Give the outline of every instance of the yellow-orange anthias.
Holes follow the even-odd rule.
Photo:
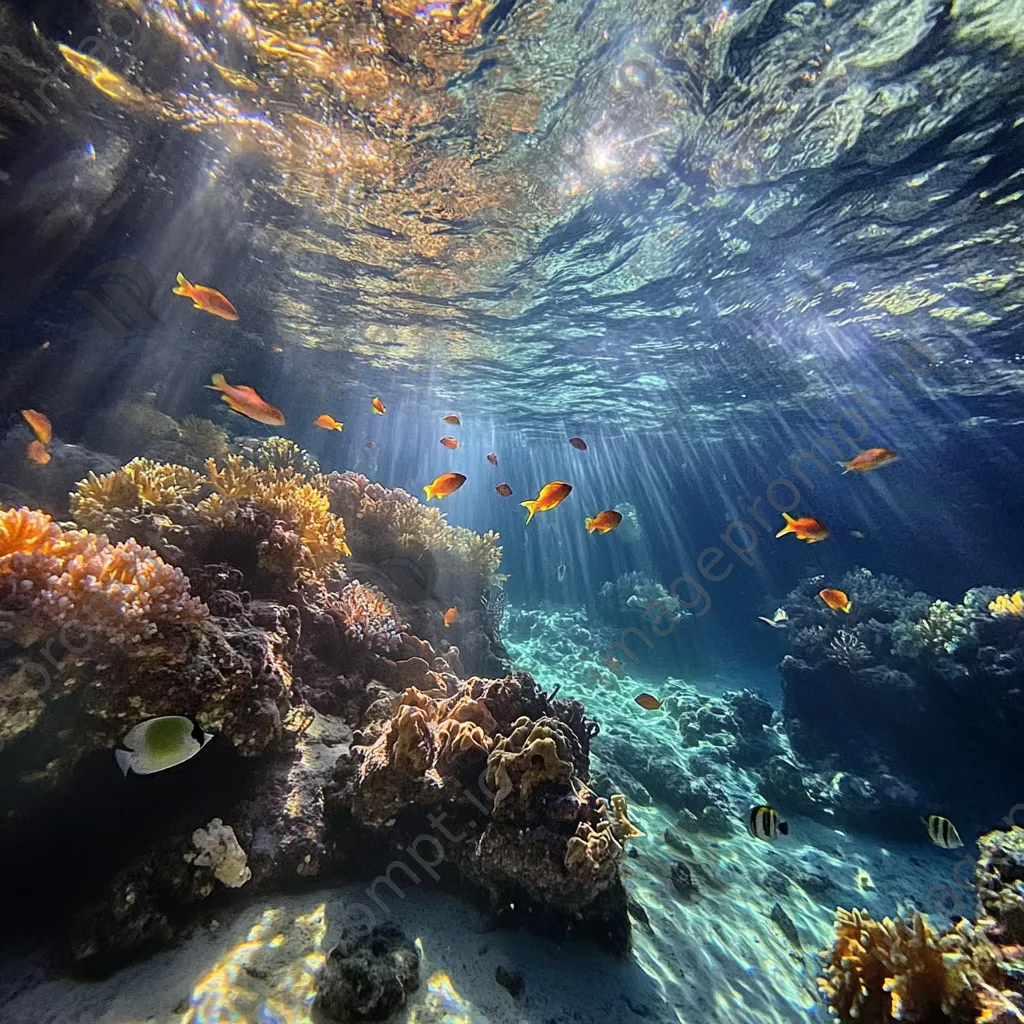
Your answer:
[[[786,524],[775,536],[781,537],[787,534],[793,534],[800,540],[809,543],[814,543],[825,540],[829,535],[829,531],[826,525],[812,517],[793,518],[787,513],[783,513]]]
[[[526,521],[527,525],[537,512],[551,510],[561,503],[570,494],[573,485],[560,481],[553,481],[544,486],[536,499],[519,503],[528,509],[529,513]]]
[[[819,596],[830,609],[846,613],[850,612],[852,605],[849,597],[844,591],[836,589],[826,588],[819,591]]]
[[[842,466],[844,474],[848,472],[866,472],[878,469],[899,460],[900,456],[896,451],[883,447],[874,447],[861,452],[852,459],[838,464]]]
[[[220,292],[215,289],[200,285],[193,285],[179,272],[177,276],[177,283],[173,290],[174,294],[185,296],[191,299],[195,308],[227,320],[238,320],[238,314],[232,303]]]

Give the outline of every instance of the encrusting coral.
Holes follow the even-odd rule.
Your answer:
[[[224,825],[220,818],[214,817],[205,829],[201,828],[193,832],[192,841],[198,853],[194,856],[194,865],[201,867],[209,867],[213,872],[215,877],[225,885],[232,888],[239,888],[251,879],[251,871],[246,863],[246,855],[239,843],[231,826]]]
[[[65,530],[42,512],[21,508],[0,512],[0,609],[12,615],[9,624],[14,639],[26,646],[73,624],[88,632],[94,631],[108,642],[122,644],[153,636],[161,625],[194,622],[206,618],[206,608],[189,591],[189,582],[179,569],[166,564],[155,552],[132,541],[111,545],[106,537],[79,530]]]
[[[493,815],[517,817],[527,812],[535,789],[542,783],[548,782],[571,787],[574,776],[574,760],[579,760],[578,743],[561,721],[547,717],[534,721],[524,716],[517,720],[510,735],[499,740],[488,758],[486,780],[488,787],[494,791]],[[574,741],[577,748],[575,759],[571,745]],[[514,795],[512,803],[507,805],[505,800]]]

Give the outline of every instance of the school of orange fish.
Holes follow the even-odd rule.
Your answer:
[[[265,400],[250,386],[229,384],[222,373],[214,373],[207,388],[217,391],[231,410],[262,424],[277,427],[286,423],[283,412]],[[179,272],[172,292],[192,300],[193,308],[232,322],[240,318],[236,308],[221,292],[208,286],[192,284]],[[49,463],[52,430],[49,418],[34,409],[20,411],[36,437],[27,445],[26,458],[40,466]],[[828,527],[817,518],[806,516],[795,518],[783,512],[785,524],[775,537],[791,535],[808,544],[825,541],[831,535]],[[527,525],[537,513],[555,510],[572,492],[572,484],[556,480],[543,485],[536,498],[519,503],[528,510]],[[747,829],[755,838],[772,841],[788,830],[773,808],[761,805],[751,808]],[[875,471],[900,459],[896,451],[880,446],[861,451],[853,459],[840,463],[844,473]],[[467,481],[465,474],[450,472],[441,474],[424,487],[426,500],[441,500],[457,492]],[[955,829],[946,819],[935,816],[925,823],[930,837],[937,845],[953,847],[960,841]],[[606,509],[584,519],[587,533],[606,534],[620,525],[623,517],[616,509]],[[823,588],[818,596],[833,611],[849,614],[852,608],[850,597],[839,589]],[[638,706],[648,711],[659,711],[663,705],[653,694],[641,693],[633,699]],[[344,424],[325,412],[314,419],[315,426],[340,433]],[[772,628],[785,628],[789,621],[785,609],[778,608],[772,617],[757,616]],[[609,655],[604,664],[620,679],[624,677],[623,663]],[[459,620],[458,608],[450,607],[443,615],[443,626],[449,628]],[[440,437],[440,445],[454,451],[464,446],[453,436]],[[380,396],[374,396],[370,402],[373,414],[384,415],[387,410]],[[585,440],[576,436],[567,439],[570,446],[579,451],[589,450]],[[508,482],[500,482],[495,489],[501,497],[512,497],[513,491]],[[440,418],[445,425],[461,427],[461,417],[453,413]],[[498,456],[492,451],[485,458],[497,468]],[[852,537],[863,538],[863,532],[850,530]],[[559,566],[559,579],[564,578],[564,566]],[[374,441],[367,440],[366,448],[374,448]]]

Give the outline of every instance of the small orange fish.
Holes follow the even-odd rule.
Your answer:
[[[466,481],[466,477],[458,473],[446,473],[439,476],[428,485],[424,487],[427,502],[433,498],[441,499],[453,493],[463,486]]]
[[[328,414],[322,414],[315,419],[315,425],[324,429],[342,432],[343,428],[343,424],[336,420]]]
[[[500,495],[505,497],[512,496],[513,490],[508,483],[503,482],[496,486],[496,492]]]
[[[578,437],[573,437],[569,439],[570,445],[579,450],[583,451],[587,451],[587,446],[584,440]]]
[[[458,611],[456,607],[451,607],[444,613],[443,620],[445,628],[449,627],[457,621],[458,617]]]
[[[776,534],[776,538],[788,534],[793,534],[800,540],[809,543],[813,543],[825,540],[829,535],[829,531],[826,525],[813,517],[803,517],[795,519],[787,513],[782,513],[787,524]]]
[[[649,711],[659,710],[661,707],[661,702],[654,696],[647,693],[642,693],[634,698],[636,703],[642,708]]]
[[[827,588],[821,590],[818,595],[826,604],[830,609],[846,613],[850,612],[852,605],[850,600],[847,594],[841,590]]]
[[[177,276],[177,284],[173,289],[174,294],[185,296],[192,300],[195,308],[227,320],[233,321],[238,319],[238,313],[230,301],[221,293],[215,289],[200,285],[193,285],[179,272]]]
[[[372,440],[368,440],[364,446],[368,449],[373,449],[375,446],[375,442]]]
[[[498,458],[494,452],[487,454],[486,458],[492,465],[497,466],[498,464]]]
[[[280,410],[263,400],[254,389],[248,386],[232,386],[227,383],[223,374],[215,373],[212,377],[212,386],[208,385],[207,388],[221,392],[223,401],[234,411],[266,425],[275,426],[285,425],[285,418]]]
[[[529,512],[526,524],[530,522],[536,512],[551,510],[561,503],[570,494],[573,485],[560,481],[553,481],[544,486],[535,500],[520,502],[523,507],[527,507]]]
[[[447,436],[440,439],[440,443],[447,448],[453,450],[461,447],[460,443],[452,437]]]
[[[622,514],[615,510],[605,510],[594,517],[586,518],[585,522],[588,533],[597,532],[604,534],[616,528],[622,522]]]
[[[387,411],[383,403],[379,397],[374,397],[371,403],[372,410],[376,414],[382,415]]]
[[[52,428],[49,419],[43,414],[31,409],[22,409],[21,414],[32,429],[37,439],[42,445],[46,445],[50,443],[52,439]]]
[[[459,416],[454,414],[450,414],[442,417],[442,421],[448,424],[457,426],[461,425],[461,422]]]
[[[44,444],[38,440],[33,440],[27,445],[26,452],[27,458],[33,462],[40,465],[44,465],[50,462],[51,456]]]
[[[878,469],[899,460],[900,456],[897,452],[891,449],[882,447],[874,447],[861,452],[851,460],[837,462],[843,469],[843,473],[852,472],[866,472]]]

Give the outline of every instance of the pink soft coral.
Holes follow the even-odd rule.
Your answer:
[[[154,635],[160,625],[195,621],[206,617],[206,607],[189,593],[189,582],[179,569],[164,562],[152,549],[139,545],[134,539],[112,545],[106,537],[79,530],[65,530],[44,513],[23,508],[0,511],[0,610],[9,613],[15,639],[26,645],[79,626],[71,642],[80,643],[80,631],[96,632],[109,643],[128,643]]]
[[[342,592],[328,604],[328,610],[342,624],[346,636],[360,646],[376,653],[394,652],[401,645],[400,634],[407,627],[398,621],[398,614],[395,608],[378,589],[355,580],[346,586]]]

